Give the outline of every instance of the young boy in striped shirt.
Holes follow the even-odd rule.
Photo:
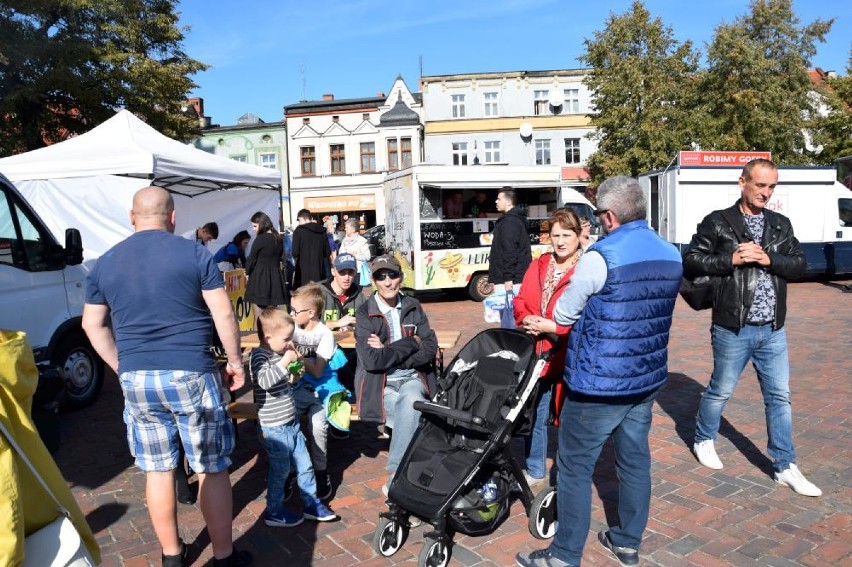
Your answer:
[[[337,519],[337,515],[317,498],[315,477],[305,438],[299,427],[293,395],[293,383],[301,377],[302,371],[293,366],[301,357],[293,346],[292,339],[295,328],[294,321],[283,311],[273,306],[262,310],[258,316],[257,327],[260,345],[252,350],[250,361],[251,376],[261,435],[261,442],[268,454],[269,466],[267,482],[267,506],[264,518],[265,525],[276,527],[291,527],[301,524],[305,518],[326,522]],[[304,505],[303,515],[286,510],[283,503],[285,483],[290,471],[291,461],[295,466],[300,495]]]

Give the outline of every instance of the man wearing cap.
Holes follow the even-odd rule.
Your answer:
[[[332,277],[322,282],[321,287],[324,303],[324,309],[322,320],[327,327],[334,331],[345,330],[350,330],[354,327],[356,319],[355,313],[368,299],[358,284],[357,262],[351,254],[338,254],[332,266]],[[338,376],[342,384],[349,390],[353,390],[356,361],[355,351],[351,349],[342,349],[347,359],[347,364],[338,370]],[[332,435],[337,433],[332,430]]]
[[[326,326],[335,331],[353,327],[355,323],[355,312],[368,300],[358,283],[357,263],[353,255],[343,253],[337,256],[332,266],[332,276],[321,283],[325,308],[322,319]]]
[[[383,489],[385,493],[404,453],[417,428],[420,412],[413,410],[413,403],[418,400],[426,400],[437,390],[433,364],[437,350],[437,339],[419,302],[400,293],[402,273],[398,260],[391,255],[383,255],[370,262],[370,271],[377,290],[356,312],[356,338],[357,368],[355,380],[356,395],[360,417],[362,421],[385,422],[393,431],[388,456],[388,480]]]

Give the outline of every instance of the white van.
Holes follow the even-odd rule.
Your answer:
[[[78,407],[92,402],[97,396],[103,383],[105,366],[92,347],[81,327],[87,269],[83,265],[83,250],[79,230],[67,228],[64,248],[59,244],[46,226],[8,179],[0,174],[0,328],[25,331],[38,363],[51,363],[60,367],[65,385],[61,403],[67,407]]]
[[[807,261],[806,273],[810,276],[852,274],[852,191],[838,182],[836,169],[829,167],[810,167],[780,166],[778,185],[767,207],[785,215],[790,219]],[[669,168],[641,174],[638,178],[649,202],[648,223],[664,238],[683,251],[687,248],[698,225],[705,216],[715,210],[729,207],[741,196],[738,181],[743,165],[753,157],[769,157],[751,152],[680,152],[691,157],[731,161],[705,165],[683,165],[687,160],[681,157],[678,164]]]

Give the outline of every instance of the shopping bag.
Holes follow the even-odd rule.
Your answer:
[[[501,310],[500,327],[506,329],[512,329],[516,328],[513,305],[514,294],[510,291],[507,295],[507,299],[503,309]]]
[[[506,309],[512,298],[517,295],[520,289],[520,284],[516,284],[508,293],[502,285],[497,285],[491,295],[487,296],[483,301],[484,315],[484,320],[489,323],[501,323],[503,319],[503,313]],[[513,320],[510,328],[516,328]]]

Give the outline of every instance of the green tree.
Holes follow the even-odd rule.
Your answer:
[[[0,0],[0,155],[8,155],[38,148],[88,130],[110,117],[120,108],[130,110],[167,135],[181,139],[189,136],[198,123],[180,109],[188,93],[196,86],[190,77],[207,66],[185,55],[181,46],[187,29],[177,26],[176,0]]]
[[[641,172],[666,166],[679,150],[689,146],[697,126],[693,112],[695,96],[693,76],[698,66],[698,55],[689,40],[679,44],[674,38],[671,28],[663,24],[660,18],[653,18],[641,2],[635,1],[626,13],[619,15],[611,13],[603,30],[594,33],[594,38],[584,40],[585,52],[580,59],[590,68],[585,83],[594,95],[594,112],[591,121],[595,130],[589,137],[598,141],[598,150],[587,160],[593,183],[615,174],[636,175]]]
[[[774,159],[780,163],[809,163],[815,158],[806,148],[805,128],[815,116],[813,86],[807,73],[811,58],[815,55],[817,42],[822,43],[834,20],[818,20],[803,26],[793,11],[792,0],[752,0],[749,14],[739,17],[731,24],[717,26],[707,54],[708,68],[701,81],[702,108],[710,116],[710,127],[701,140],[703,148],[719,150],[756,150],[771,151]]]
[[[818,163],[829,164],[839,157],[852,156],[852,48],[850,54],[846,70],[846,75],[826,79],[824,88],[820,89],[821,101],[826,107],[816,119],[813,130],[814,144],[818,149],[817,158]]]

